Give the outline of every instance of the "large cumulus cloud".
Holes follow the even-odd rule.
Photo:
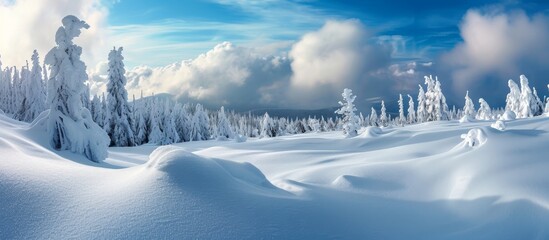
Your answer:
[[[169,93],[187,101],[200,102],[213,107],[224,105],[232,108],[245,109],[268,107],[303,108],[311,109],[336,106],[343,88],[350,87],[360,96],[356,103],[365,108],[369,106],[368,99],[397,98],[399,92],[406,93],[415,92],[421,71],[428,66],[412,63],[395,64],[391,62],[392,49],[390,44],[379,43],[371,32],[357,20],[329,21],[318,30],[306,34],[294,43],[287,55],[278,51],[269,51],[255,47],[240,46],[227,42],[219,44],[206,53],[200,55],[196,58],[157,68],[142,66],[127,71],[129,93],[138,96],[143,89],[145,96],[154,93]],[[95,92],[104,88],[104,67],[99,66],[93,75]]]
[[[508,90],[506,82],[511,78],[517,81],[519,75],[524,73],[529,77],[532,85],[536,86],[541,95],[546,94],[547,75],[549,74],[549,28],[549,19],[546,15],[540,14],[529,16],[522,11],[502,12],[471,10],[466,13],[460,27],[460,31],[463,41],[449,52],[441,57],[439,72],[451,81],[451,92],[455,99],[460,99],[468,88],[473,96],[486,98],[492,105],[499,106],[504,105],[505,95]]]
[[[55,44],[54,39],[56,31],[61,25],[61,19],[67,15],[75,15],[84,20],[90,25],[90,29],[83,31],[81,37],[74,40],[83,47],[83,60],[94,65],[97,60],[103,58],[108,51],[107,42],[106,20],[108,13],[107,8],[103,5],[101,0],[67,0],[47,1],[25,0],[15,0],[13,1],[0,1],[0,28],[2,32],[0,40],[0,52],[4,64],[12,66],[21,66],[25,64],[25,60],[29,60],[33,50],[36,48],[43,57]]]
[[[147,96],[156,93],[168,93],[184,100],[203,103],[213,107],[223,105],[241,109],[275,105],[275,100],[263,96],[262,87],[278,82],[287,82],[291,73],[288,59],[282,56],[275,56],[263,54],[263,50],[240,46],[236,46],[229,42],[225,42],[217,45],[211,50],[191,60],[187,60],[162,67],[153,68],[145,66],[140,66],[128,70],[127,74],[128,82],[127,87],[130,94],[140,95],[141,91]],[[106,69],[99,67],[94,75],[94,84],[95,92],[104,88]]]

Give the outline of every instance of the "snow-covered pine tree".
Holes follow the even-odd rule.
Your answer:
[[[519,87],[511,78],[508,82],[508,86],[510,90],[511,91],[507,94],[506,101],[506,105],[505,110],[507,111],[511,111],[518,117],[519,117],[520,111],[520,106],[521,92]]]
[[[206,140],[210,139],[211,136],[209,119],[208,115],[206,111],[201,104],[196,104],[195,109],[195,114],[198,125],[201,138],[198,140]]]
[[[532,88],[534,98],[535,100],[535,106],[536,112],[535,110],[534,116],[537,116],[542,114],[544,109],[543,103],[539,97],[537,93],[537,91],[535,87]]]
[[[546,114],[549,113],[549,97],[547,98],[546,99],[545,109],[544,111]],[[549,83],[547,86],[549,90]]]
[[[26,103],[24,104],[28,107],[25,114],[22,119],[24,121],[30,122],[36,118],[39,114],[46,110],[46,90],[43,83],[44,81],[42,77],[42,69],[39,62],[38,52],[35,49],[31,58],[32,62],[32,68],[30,72],[29,83],[27,89],[26,96]]]
[[[163,109],[160,104],[159,104],[157,99],[153,99],[151,105],[152,106],[148,109],[150,112],[150,132],[148,136],[148,143],[153,144],[160,144],[162,143],[162,139],[164,135],[160,127],[162,119],[161,118],[161,111],[159,110]]]
[[[397,121],[400,126],[404,126],[404,125],[406,122],[406,118],[404,112],[404,106],[402,94],[399,94],[399,98],[398,102],[399,108],[399,116],[397,120]]]
[[[477,113],[476,118],[480,120],[491,120],[492,116],[491,108],[490,107],[486,101],[482,98],[480,98],[479,101],[479,108]]]
[[[100,99],[101,103],[102,115],[102,122],[97,124],[102,127],[106,132],[109,132],[110,130],[110,123],[109,125],[110,117],[110,112],[108,109],[108,104],[105,95],[105,93],[103,92]]]
[[[355,113],[356,109],[354,102],[356,98],[353,94],[351,89],[345,88],[342,93],[343,101],[339,101],[341,108],[335,111],[335,113],[342,115],[342,128],[344,134],[348,137],[353,137],[358,135],[358,131],[360,126],[358,120],[358,118]]]
[[[386,109],[384,101],[382,99],[381,104],[381,113],[379,117],[379,122],[381,126],[386,127],[388,126],[389,120],[386,111]]]
[[[276,132],[274,126],[274,124],[268,113],[266,112],[263,117],[263,119],[261,122],[261,128],[260,137],[264,138],[265,137],[274,137],[276,136]]]
[[[369,118],[370,124],[370,126],[377,126],[375,127],[379,126],[378,121],[378,117],[376,111],[372,106],[371,108],[371,113]]]
[[[422,86],[420,84],[419,86],[419,90],[417,100],[418,104],[417,111],[417,122],[420,123],[427,121],[427,115],[428,115],[425,103],[426,99],[425,97],[425,93]]]
[[[186,110],[187,108],[186,106],[182,106],[180,103],[176,103],[175,107],[174,108],[174,119],[177,132],[182,141],[186,142],[190,141],[191,123],[191,119],[189,119],[189,115]]]
[[[233,131],[225,114],[225,111],[223,106],[222,105],[217,115],[218,116],[217,123],[217,137],[232,138],[233,138]]]
[[[475,117],[476,112],[473,101],[471,99],[469,96],[469,91],[467,91],[466,94],[465,98],[465,102],[464,106],[463,111],[464,116],[466,116],[470,119],[474,119]]]
[[[414,101],[411,95],[407,94],[409,95],[407,95],[409,99],[408,106],[409,106],[407,112],[408,110],[407,121],[408,124],[412,124],[416,122],[416,113],[414,105]]]
[[[125,75],[124,77],[125,72],[122,53],[123,49],[121,46],[120,48],[111,50],[108,56],[109,63],[108,64],[107,102],[108,112],[110,113],[110,117],[108,120],[109,127],[107,132],[111,140],[111,146],[119,146],[123,147],[128,146],[135,146],[134,124],[128,102],[127,97],[127,92],[125,88],[127,81]]]
[[[102,127],[103,121],[103,114],[101,102],[98,96],[96,95],[94,95],[90,104],[90,109],[89,109],[92,116],[93,121],[97,123],[98,123],[99,126]]]
[[[137,121],[136,128],[135,141],[136,145],[140,145],[146,143],[147,141],[147,137],[146,122],[143,116],[142,111],[135,111],[137,112],[137,116],[136,123]]]
[[[533,117],[537,110],[537,105],[536,100],[529,85],[528,79],[527,79],[525,75],[521,75],[520,78],[521,87],[520,102],[520,107],[519,116],[516,117],[523,118]]]
[[[174,112],[170,109],[172,109],[171,106],[170,101],[166,101],[165,105],[163,109],[163,117],[164,115],[162,127],[163,125],[162,131],[164,136],[163,137],[161,141],[161,145],[166,145],[178,142],[180,142],[180,138],[177,132],[174,119],[175,119],[175,117]]]
[[[86,73],[86,65],[79,59],[83,49],[73,43],[73,39],[79,36],[82,28],[89,29],[89,25],[74,16],[69,15],[62,19],[62,26],[57,30],[55,40],[56,46],[49,51],[45,58],[45,63],[50,65],[51,72],[48,89],[48,101],[50,109],[47,126],[50,142],[53,148],[59,150],[69,150],[73,152],[83,154],[89,159],[96,162],[101,161],[107,157],[107,148],[109,144],[109,139],[107,134],[94,122],[88,109],[82,107],[81,94],[84,87],[84,82],[88,77]]]

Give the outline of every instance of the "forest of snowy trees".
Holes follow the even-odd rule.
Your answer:
[[[423,85],[419,85],[417,98],[407,95],[408,101],[406,110],[405,99],[401,93],[398,97],[398,115],[388,115],[384,101],[380,101],[379,112],[372,106],[369,116],[356,112],[355,97],[350,89],[344,89],[340,109],[335,112],[342,117],[332,118],[317,117],[301,118],[275,118],[266,113],[262,116],[226,111],[223,106],[218,110],[207,110],[200,104],[182,103],[169,99],[152,96],[128,99],[122,48],[114,48],[108,55],[108,81],[106,93],[91,96],[85,64],[80,59],[82,49],[71,41],[79,36],[81,30],[89,27],[86,23],[73,16],[67,16],[62,21],[62,25],[56,33],[56,45],[46,56],[42,65],[37,51],[33,52],[27,65],[22,67],[4,67],[0,60],[0,109],[7,115],[21,121],[32,122],[44,111],[48,111],[48,129],[52,147],[58,150],[68,150],[83,154],[93,161],[100,161],[107,157],[107,146],[135,146],[145,144],[165,145],[179,142],[198,141],[213,139],[243,141],[250,137],[264,138],[303,133],[341,130],[349,137],[359,134],[360,127],[372,126],[379,127],[401,126],[431,121],[454,120],[466,121],[481,120],[507,120],[537,116],[549,111],[549,102],[538,97],[536,89],[530,88],[528,80],[524,75],[520,75],[520,86],[512,80],[508,81],[509,91],[504,109],[492,109],[484,99],[478,99],[478,110],[467,91],[463,108],[449,108],[439,80],[430,76],[425,76]]]

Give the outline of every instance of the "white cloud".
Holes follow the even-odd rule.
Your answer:
[[[13,1],[3,2],[0,5],[0,28],[2,32],[2,36],[0,39],[0,53],[2,56],[2,60],[5,65],[12,65],[21,66],[29,59],[34,49],[38,50],[42,57],[55,45],[54,38],[56,30],[61,26],[61,19],[67,15],[74,15],[84,20],[90,25],[90,29],[83,31],[80,37],[74,40],[83,47],[83,59],[94,66],[96,61],[107,54],[105,29],[108,10],[101,4],[101,0],[68,0],[46,1],[24,0]]]
[[[390,98],[398,95],[394,92],[415,91],[426,67],[421,64],[390,64],[392,49],[390,45],[380,44],[370,35],[362,24],[355,20],[346,21],[330,21],[318,30],[304,35],[292,48],[289,54],[291,58],[285,56],[279,49],[284,48],[286,44],[272,44],[260,48],[238,45],[226,42],[217,45],[212,49],[194,59],[187,60],[161,67],[141,66],[129,69],[127,73],[129,94],[139,96],[142,89],[145,96],[155,93],[170,93],[186,100],[201,102],[214,107],[224,105],[234,108],[246,109],[271,106],[295,108],[321,108],[335,106],[340,97],[341,90],[345,87],[350,87],[360,94],[360,99],[376,97]],[[104,91],[106,69],[104,63],[94,70],[93,92]],[[370,103],[362,99],[356,103],[366,106]]]
[[[128,82],[127,86],[130,96],[134,94],[138,97],[142,89],[145,96],[155,93],[169,93],[183,99],[217,106],[224,105],[235,107],[251,107],[273,103],[265,98],[260,104],[259,99],[263,99],[260,89],[275,82],[288,81],[290,73],[289,61],[286,57],[263,55],[261,49],[237,46],[225,41],[206,53],[199,55],[196,59],[184,61],[162,67],[153,68],[145,66],[140,66],[128,70],[127,74]],[[93,87],[94,93],[104,90],[104,81],[106,70],[99,66],[92,76],[95,81]]]
[[[459,44],[449,53],[441,57],[446,71],[450,72],[450,77],[453,81],[453,86],[456,92],[463,93],[468,89],[477,90],[471,92],[478,92],[490,85],[491,91],[485,94],[502,95],[506,90],[506,81],[510,78],[517,78],[519,74],[524,73],[541,83],[544,79],[544,75],[549,67],[549,43],[549,19],[543,15],[537,15],[530,17],[521,11],[506,13],[498,12],[494,13],[471,10],[466,14],[460,27],[463,43]]]
[[[371,94],[371,91],[362,91],[369,89],[378,79],[372,76],[377,74],[377,72],[387,70],[391,57],[392,49],[390,45],[382,44],[372,41],[372,36],[358,20],[334,21],[327,21],[323,27],[316,31],[305,34],[293,47],[289,54],[292,60],[292,67],[293,75],[291,81],[290,95],[297,102],[314,107],[324,107],[330,104],[336,103],[342,89],[346,87],[350,87],[363,94]]]

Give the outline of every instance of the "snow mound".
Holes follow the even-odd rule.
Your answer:
[[[513,111],[507,110],[500,116],[499,120],[514,120],[516,119],[516,115]]]
[[[496,123],[491,124],[491,127],[498,130],[503,131],[506,129],[506,125],[503,121],[499,120],[495,122]]]
[[[356,176],[350,175],[341,175],[332,182],[332,186],[339,188],[354,190],[373,191],[382,191],[395,190],[403,188],[400,184],[387,181],[370,178]]]
[[[180,147],[170,146],[162,146],[153,151],[149,157],[149,161],[145,164],[145,168],[158,171],[166,174],[167,178],[183,186],[199,189],[225,189],[229,188],[235,190],[249,189],[270,190],[280,190],[268,181],[262,172],[253,165],[246,162],[240,163],[218,159],[204,158],[189,152]]]
[[[370,127],[366,127],[362,133],[361,132],[360,137],[376,137],[382,134],[383,132],[383,130],[381,128],[373,126],[368,126]]]
[[[245,142],[247,141],[247,137],[240,134],[239,134],[235,136],[235,141],[240,143],[241,142]]]
[[[467,115],[465,115],[458,121],[461,123],[466,123],[473,122],[474,120],[474,119]]]
[[[478,128],[474,128],[476,129],[472,129],[466,134],[462,134],[460,138],[464,139],[464,143],[468,145],[470,147],[477,147],[481,146],[486,143],[487,139],[487,137],[485,133],[482,129]]]

